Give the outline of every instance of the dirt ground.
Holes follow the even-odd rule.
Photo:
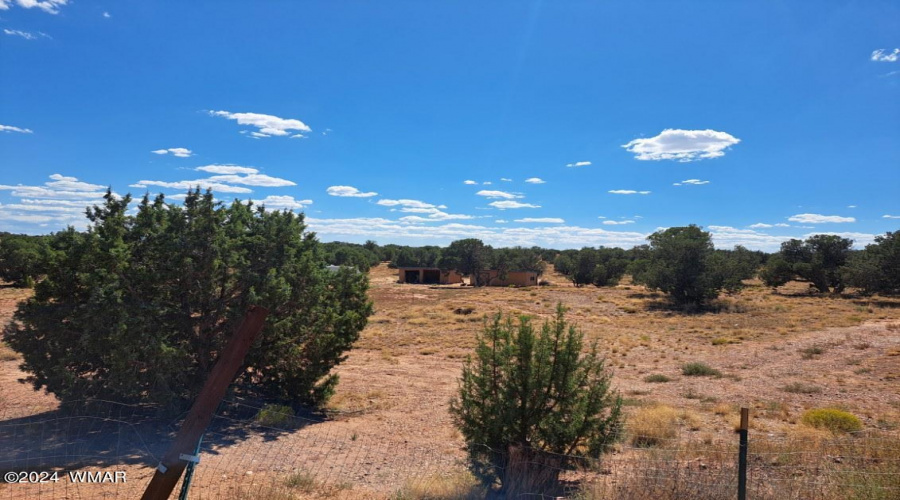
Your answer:
[[[544,275],[553,285],[523,288],[482,288],[396,284],[396,271],[381,265],[369,272],[375,313],[346,361],[336,369],[342,378],[336,395],[329,404],[332,419],[278,438],[251,437],[222,449],[198,470],[198,490],[202,498],[235,497],[249,478],[282,476],[312,466],[329,471],[329,480],[344,484],[335,497],[374,498],[397,490],[413,475],[429,474],[461,459],[462,440],[447,412],[465,356],[471,352],[485,315],[498,313],[533,316],[537,322],[552,316],[558,302],[570,309],[567,318],[585,332],[587,340],[596,340],[614,373],[614,384],[626,399],[628,414],[650,405],[663,404],[692,412],[698,418],[687,439],[732,440],[734,421],[740,407],[751,407],[752,429],[772,436],[789,435],[801,428],[800,415],[808,408],[838,407],[858,415],[866,428],[892,431],[900,426],[900,298],[810,295],[805,284],[793,283],[775,292],[756,283],[735,296],[720,298],[713,313],[687,314],[669,308],[663,296],[626,282],[613,288],[575,287],[553,272]],[[5,418],[24,416],[54,406],[55,399],[16,381],[23,376],[10,352],[0,346],[0,414]],[[0,288],[0,322],[7,323],[17,302],[27,295],[22,291]],[[700,361],[723,372],[719,378],[683,376],[681,365]],[[53,491],[40,497],[87,498],[87,490]],[[0,497],[25,498],[25,491],[1,487]],[[132,465],[136,482],[149,477],[147,466]],[[663,383],[645,382],[647,375],[664,375],[671,380]],[[356,453],[356,458],[334,458],[339,452]]]

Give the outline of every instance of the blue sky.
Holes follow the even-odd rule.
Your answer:
[[[119,194],[163,193],[176,202],[188,185],[212,186],[220,200],[253,198],[272,208],[301,210],[322,240],[439,245],[474,235],[495,246],[536,245],[561,248],[601,245],[631,247],[659,228],[696,223],[713,232],[716,244],[774,250],[784,239],[816,233],[841,233],[863,244],[900,224],[900,3],[891,1],[839,2],[286,2],[188,2],[0,0],[0,230],[41,234],[84,223],[83,210],[109,185]]]

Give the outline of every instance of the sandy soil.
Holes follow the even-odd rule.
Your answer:
[[[204,498],[254,496],[254,490],[298,472],[312,471],[317,479],[337,484],[333,497],[377,498],[414,481],[460,469],[462,440],[446,412],[465,356],[470,353],[484,316],[500,311],[549,319],[559,301],[569,309],[568,317],[605,351],[617,387],[627,399],[629,413],[648,405],[664,404],[694,412],[701,422],[690,436],[712,441],[732,439],[733,422],[740,406],[752,407],[753,431],[785,436],[798,429],[801,412],[813,407],[840,407],[859,415],[867,428],[892,429],[900,425],[900,299],[809,296],[804,285],[787,286],[775,293],[757,284],[735,296],[722,299],[716,313],[686,314],[668,309],[663,297],[627,283],[609,289],[571,287],[560,275],[547,274],[553,286],[516,289],[396,284],[396,273],[382,264],[370,273],[376,312],[346,362],[337,368],[342,381],[330,407],[330,420],[276,436],[253,432],[238,441],[213,432],[194,482]],[[0,362],[0,414],[5,420],[52,409],[56,400],[15,381],[22,377],[15,360]],[[116,494],[125,492],[119,484],[115,489],[44,489],[44,498],[85,498],[96,493]],[[682,363],[701,361],[723,372],[720,378],[682,376]],[[0,288],[0,321],[5,322],[25,292]],[[127,467],[135,485],[146,482],[153,456]],[[22,498],[38,493],[35,488],[0,488],[0,497]],[[649,374],[664,374],[672,380],[667,383],[648,383],[643,380]],[[784,389],[793,383],[814,389],[797,393]]]

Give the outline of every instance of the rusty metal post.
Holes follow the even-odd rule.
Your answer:
[[[143,495],[141,500],[167,500],[185,469],[188,461],[196,461],[197,457],[193,455],[200,438],[211,421],[215,411],[235,376],[252,344],[263,327],[268,310],[258,306],[251,306],[245,315],[238,329],[226,345],[183,423],[174,442],[163,457]]]

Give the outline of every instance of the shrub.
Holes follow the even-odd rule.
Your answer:
[[[713,368],[702,362],[693,362],[691,363],[687,363],[682,366],[682,374],[686,376],[711,376],[720,377],[722,373],[718,370]]]
[[[330,373],[358,337],[372,311],[366,276],[346,268],[334,273],[327,271],[315,236],[305,232],[303,216],[287,211],[269,211],[236,201],[227,207],[215,201],[212,192],[189,191],[183,205],[167,204],[161,195],[152,201],[145,195],[135,215],[129,215],[130,195],[120,199],[107,191],[105,205],[89,210],[90,227],[84,234],[71,229],[55,235],[54,246],[58,255],[31,299],[19,305],[14,323],[5,333],[5,341],[23,356],[23,367],[35,389],[45,388],[64,400],[95,398],[166,405],[174,409],[195,398],[225,344],[250,305],[259,305],[270,310],[264,329],[244,360],[247,369],[236,380],[236,388],[285,401],[318,405],[324,403],[336,388],[337,376]]]
[[[653,374],[646,376],[643,380],[648,383],[663,383],[671,381],[670,378],[662,374]]]
[[[513,496],[528,489],[532,493],[551,493],[557,489],[560,469],[580,464],[572,455],[598,458],[617,437],[622,424],[622,399],[611,387],[611,377],[595,344],[582,354],[583,334],[565,321],[563,306],[558,303],[555,320],[544,322],[538,334],[527,317],[520,317],[517,323],[498,314],[484,325],[483,332],[478,336],[475,357],[467,360],[463,368],[458,395],[451,402],[450,413],[466,441],[471,471],[487,486],[500,482],[502,494]]]
[[[805,412],[802,417],[802,422],[809,426],[821,429],[826,429],[834,433],[846,433],[860,431],[862,428],[862,424],[858,417],[848,412],[836,409],[828,408],[823,409],[812,409]]]
[[[282,428],[287,426],[292,422],[295,415],[293,410],[290,406],[273,404],[266,404],[258,413],[255,419],[259,425],[270,427],[278,427]]]
[[[715,253],[710,233],[701,230],[698,226],[691,225],[686,227],[675,227],[653,233],[649,238],[650,244],[642,258],[634,262],[630,267],[635,282],[668,294],[675,303],[684,306],[699,306],[717,297],[721,290],[736,291],[742,286],[742,280],[752,277],[756,268],[744,261],[749,259],[746,249],[729,253]]]

